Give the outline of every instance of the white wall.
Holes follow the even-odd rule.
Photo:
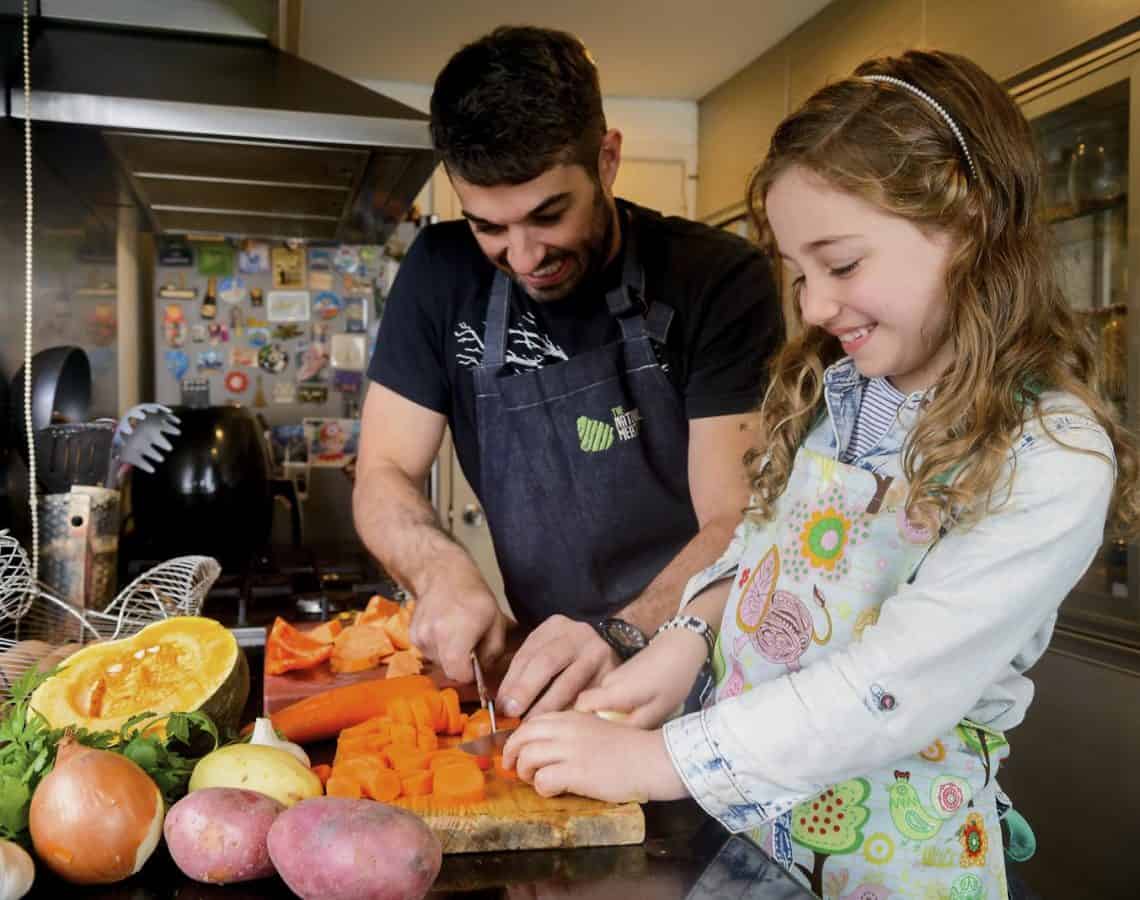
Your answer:
[[[695,101],[616,97],[606,97],[603,101],[608,125],[621,131],[623,135],[623,156],[628,159],[657,160],[683,160],[688,174],[686,193],[687,209],[695,212],[698,168],[698,106]],[[363,80],[363,85],[424,112],[429,110],[431,85],[375,80]]]

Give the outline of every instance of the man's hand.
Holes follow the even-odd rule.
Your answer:
[[[507,619],[500,611],[494,596],[477,573],[474,578],[433,577],[425,590],[418,594],[409,633],[411,642],[429,658],[439,663],[447,677],[465,684],[474,678],[470,655],[473,650],[477,652],[481,665],[488,668],[504,649]]]
[[[533,715],[570,708],[582,690],[598,683],[607,674],[618,666],[620,661],[616,653],[591,625],[554,614],[528,636],[514,657],[499,689],[496,707],[509,716]]]

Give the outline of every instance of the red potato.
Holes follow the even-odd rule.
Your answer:
[[[189,793],[170,808],[164,823],[164,834],[170,854],[183,873],[197,881],[215,884],[229,884],[273,876],[275,870],[268,853],[267,838],[271,825],[285,808],[280,802],[264,794],[246,789],[218,787],[202,789]]]
[[[441,844],[421,819],[410,812],[370,800],[322,797],[304,800],[283,812],[272,825],[268,838],[269,855],[286,885],[304,900],[417,900],[425,896],[441,868],[442,856]]]

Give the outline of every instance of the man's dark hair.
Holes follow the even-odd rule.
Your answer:
[[[437,77],[431,100],[431,132],[434,145],[450,173],[479,186],[526,183],[557,164],[581,164],[593,178],[597,176],[597,158],[606,128],[597,70],[583,44],[567,32],[531,27],[501,27],[457,52]]]

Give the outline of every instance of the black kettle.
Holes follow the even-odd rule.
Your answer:
[[[180,555],[198,554],[216,557],[226,571],[242,571],[268,546],[271,532],[274,495],[284,495],[291,505],[294,544],[300,544],[300,513],[291,481],[272,479],[269,453],[261,422],[249,409],[233,406],[175,407],[181,434],[170,438],[172,448],[151,475],[135,468],[131,474],[130,507],[133,524],[133,554],[162,559]]]

